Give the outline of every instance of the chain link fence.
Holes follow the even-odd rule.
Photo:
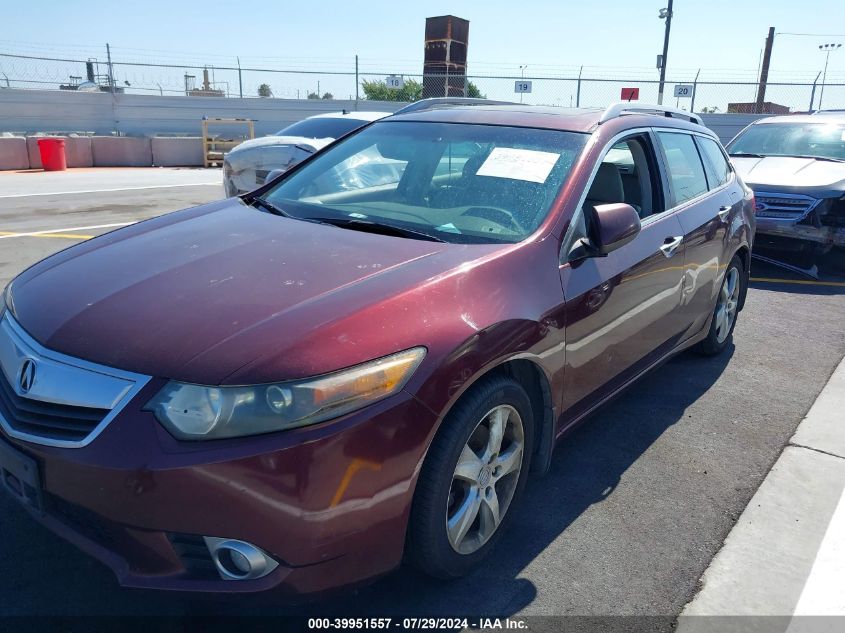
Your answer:
[[[422,97],[422,74],[406,71],[421,62],[359,63],[355,60],[286,59],[283,67],[244,58],[216,57],[213,64],[200,63],[195,60],[175,60],[171,54],[155,59],[112,50],[87,49],[85,54],[47,56],[0,52],[0,89],[21,89],[118,92],[134,94],[301,99],[369,99],[407,101]],[[582,69],[570,72],[546,73],[493,72],[469,73],[465,83],[467,95],[539,105],[561,106],[602,107],[621,98],[623,89],[638,88],[638,101],[653,103],[657,102],[659,82],[654,78],[647,78],[641,70]],[[670,74],[665,86],[664,103],[699,112],[752,112],[759,85],[753,79],[714,80],[712,71],[700,81],[696,75]],[[815,109],[845,109],[845,80],[831,77],[824,83],[818,78],[793,81],[770,81],[766,87],[765,102],[775,104],[763,112],[800,112]],[[388,89],[385,84],[387,77],[400,78],[400,88]],[[530,92],[515,93],[516,82],[530,82]],[[684,97],[673,97],[676,84],[686,86]]]

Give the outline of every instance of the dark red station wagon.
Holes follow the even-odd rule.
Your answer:
[[[125,586],[202,591],[257,591],[275,587],[296,595],[357,583],[390,571],[406,559],[434,576],[457,577],[482,561],[513,516],[529,473],[547,470],[556,441],[592,411],[667,357],[690,347],[711,355],[726,348],[745,298],[754,230],[752,193],[737,177],[716,137],[694,115],[669,108],[619,103],[603,111],[511,106],[425,107],[378,121],[341,139],[252,194],[177,212],[118,230],[59,253],[26,270],[6,288],[0,314],[0,462],[3,486],[48,527],[108,565]]]

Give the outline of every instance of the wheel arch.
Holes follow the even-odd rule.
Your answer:
[[[555,437],[555,409],[550,378],[541,364],[529,356],[515,356],[498,360],[482,368],[463,384],[461,389],[451,400],[441,413],[438,426],[431,438],[432,442],[439,431],[442,424],[454,408],[479,381],[492,375],[502,375],[514,379],[527,391],[532,408],[532,412],[535,423],[531,473],[545,474],[549,468]]]
[[[743,269],[745,273],[746,282],[743,286],[742,292],[739,303],[738,310],[742,310],[744,306],[748,288],[748,281],[750,277],[751,257],[751,252],[749,248],[746,244],[742,244],[737,250],[734,255],[740,258],[743,265]]]

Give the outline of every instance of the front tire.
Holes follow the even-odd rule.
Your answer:
[[[747,279],[741,259],[735,255],[732,259],[725,274],[717,300],[707,337],[696,346],[695,350],[701,354],[710,356],[719,354],[730,344],[736,323],[741,300],[746,290]]]
[[[525,390],[518,382],[507,376],[493,376],[482,379],[461,398],[446,418],[434,439],[424,462],[414,497],[408,530],[408,559],[426,574],[442,578],[453,578],[466,574],[481,562],[495,545],[514,513],[513,508],[524,488],[529,471],[533,442],[534,422],[530,400]]]

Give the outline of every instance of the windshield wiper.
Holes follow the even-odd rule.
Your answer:
[[[276,206],[260,196],[251,197],[250,204],[260,207],[275,215],[283,217],[292,218],[297,217],[288,213],[279,207]]]
[[[423,232],[388,224],[365,220],[342,218],[335,218],[321,217],[319,218],[309,218],[310,220],[343,228],[365,232],[386,235],[439,242],[443,242],[447,241],[436,236]]]
[[[740,157],[759,158],[763,158],[763,155],[755,153],[743,152],[738,152],[734,153],[730,153],[729,156],[734,157]]]

